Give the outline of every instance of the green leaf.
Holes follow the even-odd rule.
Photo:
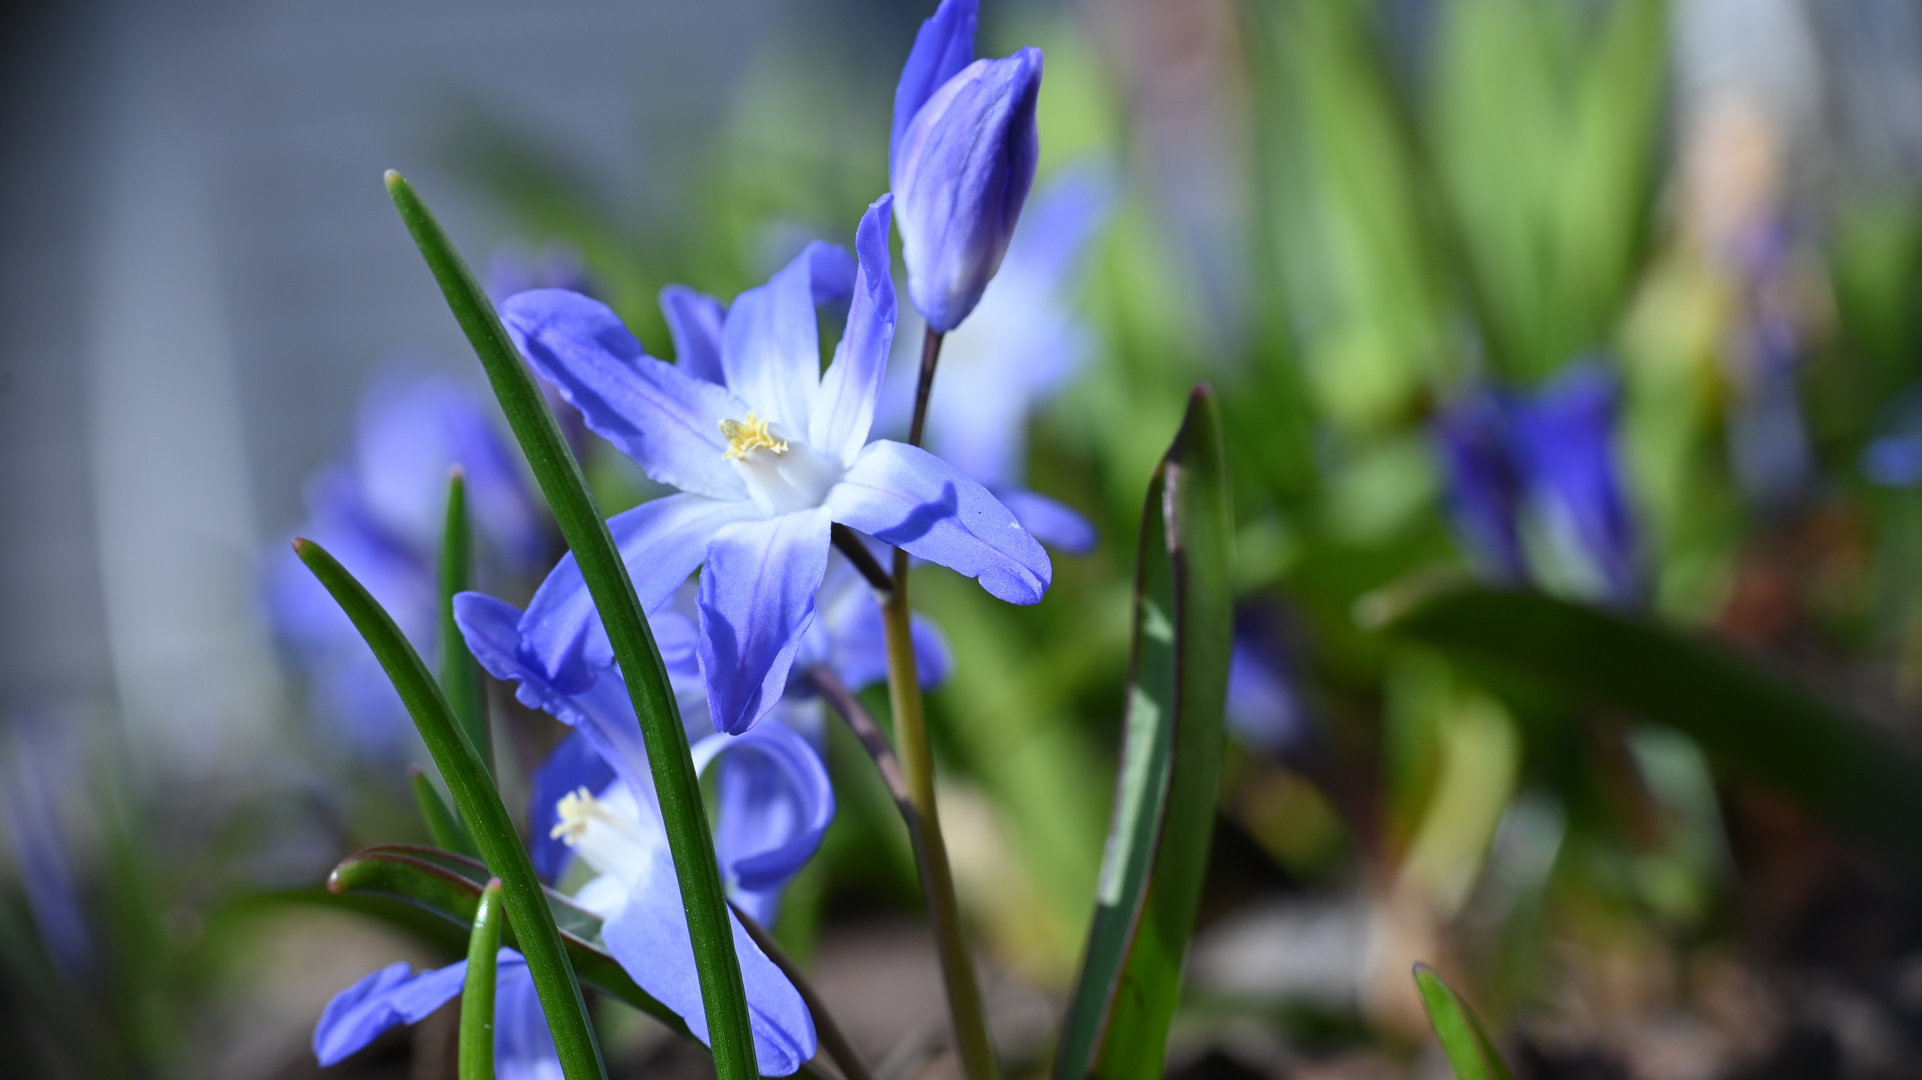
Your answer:
[[[400,899],[457,927],[472,925],[489,874],[486,867],[478,861],[444,851],[410,845],[383,845],[358,852],[344,860],[328,878],[327,891],[343,901],[385,896]],[[654,1017],[685,1038],[693,1038],[680,1016],[641,989],[605,950],[601,938],[601,919],[550,889],[543,892],[577,975],[584,983]],[[411,932],[420,933],[419,925],[399,922],[388,909],[361,908]],[[502,937],[505,945],[520,948],[511,921]]]
[[[442,799],[425,772],[419,766],[409,766],[410,783],[417,805],[431,837],[438,847],[470,856],[478,856],[478,852],[468,831]]]
[[[1605,610],[1536,593],[1470,586],[1413,584],[1367,597],[1357,615],[1386,633],[1425,644],[1459,658],[1530,678],[1578,702],[1606,704],[1674,728],[1696,739],[1721,772],[1788,792],[1830,823],[1922,865],[1922,764],[1876,733],[1865,721],[1828,705],[1743,657],[1641,616]]]
[[[1513,1080],[1512,1076],[1485,1033],[1478,1019],[1465,1001],[1426,964],[1416,963],[1413,970],[1413,975],[1426,1012],[1458,1080]]]
[[[471,527],[467,508],[464,472],[457,464],[450,473],[443,540],[439,563],[441,684],[456,718],[491,773],[493,767],[492,746],[480,669],[469,650],[454,618],[453,597],[470,587],[472,559]]]
[[[379,603],[316,542],[296,538],[294,549],[344,610],[374,652],[416,724],[483,856],[504,883],[508,913],[515,925],[567,1080],[606,1080],[604,1063],[557,929],[520,838],[482,761],[454,718],[446,700],[422,660]]]
[[[719,1080],[746,1080],[758,1074],[747,1005],[719,870],[683,724],[662,660],[622,560],[582,474],[532,376],[486,296],[434,217],[403,177],[391,171],[385,175],[389,193],[479,359],[580,570],[605,627],[638,717],[687,916]]]
[[[1182,427],[1151,483],[1144,513],[1137,577],[1134,642],[1114,811],[1097,890],[1097,906],[1076,991],[1070,1003],[1053,1072],[1057,1080],[1085,1077],[1160,1077],[1168,1030],[1179,994],[1181,965],[1199,903],[1214,821],[1231,634],[1229,497],[1218,413],[1212,393],[1203,385],[1194,392]]]
[[[461,1003],[458,1038],[458,1080],[494,1080],[494,1026],[498,955],[502,934],[502,886],[498,878],[488,880],[481,895],[472,924]]]

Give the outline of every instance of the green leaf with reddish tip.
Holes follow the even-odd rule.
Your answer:
[[[335,868],[328,880],[328,892],[343,898],[381,896],[402,900],[457,927],[471,926],[490,873],[482,862],[450,852],[411,845],[383,845],[354,853]],[[576,974],[584,983],[654,1017],[685,1038],[693,1038],[680,1016],[641,989],[605,950],[601,937],[602,920],[551,889],[543,890]],[[505,945],[520,948],[511,920],[502,937]]]
[[[1514,1080],[1468,1004],[1426,964],[1416,963],[1413,970],[1414,979],[1428,1017],[1458,1080]]]
[[[1134,631],[1121,759],[1110,831],[1097,888],[1096,910],[1076,991],[1069,1005],[1053,1071],[1057,1080],[1161,1076],[1168,1030],[1178,998],[1182,961],[1194,924],[1213,829],[1231,636],[1231,517],[1220,422],[1213,394],[1204,386],[1196,389],[1180,432],[1151,482],[1145,507],[1138,563]]]

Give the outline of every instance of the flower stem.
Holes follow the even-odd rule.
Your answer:
[[[485,886],[472,924],[460,1013],[458,1040],[458,1080],[494,1080],[494,1033],[497,969],[503,919],[503,892],[501,880],[495,877]]]
[[[929,328],[925,336],[909,439],[909,444],[920,448],[923,441],[927,409],[933,381],[944,335]]]
[[[996,1080],[998,1071],[981,994],[961,922],[951,868],[941,832],[936,800],[932,758],[911,631],[911,612],[908,599],[908,553],[897,547],[893,558],[892,589],[884,600],[890,695],[898,749],[914,813],[908,823],[916,835],[915,849],[938,948],[959,1057],[968,1080]],[[909,443],[918,446],[922,439],[929,394],[943,336],[930,330],[925,340]]]

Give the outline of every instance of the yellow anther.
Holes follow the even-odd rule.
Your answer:
[[[550,839],[562,839],[571,846],[578,843],[587,830],[591,818],[606,814],[600,808],[600,803],[585,786],[563,796],[555,807],[561,821],[550,830]]]
[[[729,460],[741,458],[754,449],[765,448],[776,454],[786,453],[790,447],[787,441],[774,438],[770,431],[768,421],[761,419],[754,411],[748,411],[745,421],[726,419],[719,420],[719,426],[730,447],[723,456]]]

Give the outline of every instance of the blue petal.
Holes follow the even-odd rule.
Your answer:
[[[847,295],[853,284],[856,264],[844,249],[816,241],[812,243],[765,285],[740,293],[727,312],[723,330],[722,361],[729,390],[746,404],[730,416],[741,420],[748,407],[783,429],[788,437],[805,439],[809,428],[809,414],[820,380],[820,348],[815,306]],[[727,467],[718,455],[715,464]]]
[[[823,599],[821,617],[828,642],[827,660],[845,686],[857,691],[886,679],[888,671],[885,625],[880,601],[862,577],[852,575],[854,580],[844,596],[837,596],[831,604]],[[911,635],[916,654],[917,680],[925,689],[944,683],[951,669],[951,656],[944,636],[934,623],[916,612],[911,619]]]
[[[551,831],[562,822],[556,806],[562,797],[582,788],[599,795],[615,780],[615,771],[583,731],[575,731],[562,740],[554,749],[532,779],[528,811],[531,835],[531,859],[538,874],[549,883],[559,881],[573,860],[573,849],[562,840],[554,837]]]
[[[915,116],[936,90],[969,65],[974,59],[978,14],[978,0],[943,0],[934,14],[923,22],[897,84],[891,133],[890,174],[894,172],[896,157],[906,131]]]
[[[704,771],[719,758],[716,851],[731,893],[757,921],[771,925],[780,890],[815,853],[835,813],[834,792],[818,752],[799,732],[774,722],[737,736],[710,735],[692,751],[697,769]]]
[[[502,949],[499,955],[495,1010],[495,1075],[498,1080],[561,1080],[563,1073],[542,1006],[524,958],[514,950]]]
[[[826,569],[831,521],[827,513],[818,509],[724,527],[709,545],[708,561],[700,581],[701,636],[699,654],[708,689],[709,707],[715,729],[734,735],[745,731],[778,703],[803,634],[814,615],[815,599]]]
[[[684,372],[716,385],[726,385],[721,363],[722,335],[726,307],[717,299],[682,285],[669,285],[661,290],[659,301],[674,346],[676,363]]]
[[[353,481],[357,497],[371,522],[415,551],[436,551],[444,524],[445,495],[450,467],[460,465],[467,474],[469,499],[478,532],[497,553],[516,565],[527,565],[539,557],[546,542],[541,518],[524,465],[503,437],[489,404],[465,385],[447,377],[416,378],[390,372],[375,378],[362,400],[356,435]]]
[[[885,440],[868,444],[826,501],[834,520],[980,581],[988,593],[1014,604],[1038,604],[1052,581],[1052,564],[1040,544],[989,491],[945,462],[918,448]]]
[[[465,977],[465,960],[440,969],[411,976],[409,964],[399,962],[372,973],[336,995],[329,1003],[315,1029],[312,1046],[321,1066],[331,1066],[361,1049],[386,1030],[398,1024],[417,1023],[459,994]]]
[[[1518,527],[1522,485],[1512,458],[1507,429],[1509,412],[1503,398],[1487,388],[1476,388],[1437,414],[1431,430],[1446,480],[1450,515],[1462,544],[1484,571],[1500,581],[1520,583],[1530,579]]]
[[[454,597],[454,617],[477,662],[493,676],[515,684],[517,700],[531,708],[540,709],[583,732],[619,778],[635,792],[652,792],[646,754],[634,709],[617,666],[602,667],[585,685],[560,687],[551,680],[519,628],[522,616],[513,606],[483,594],[468,592]]]
[[[1597,364],[1574,364],[1532,400],[1517,403],[1512,418],[1515,453],[1533,504],[1548,516],[1551,529],[1563,534],[1586,557],[1607,598],[1618,603],[1634,603],[1641,593],[1638,533],[1616,458],[1615,439],[1618,393],[1615,377]]]
[[[556,385],[566,400],[580,410],[589,427],[634,459],[656,481],[713,498],[738,499],[746,497],[741,476],[723,459],[729,445],[718,429],[721,419],[739,418],[748,408],[723,388],[645,354],[635,338],[607,306],[579,294],[560,290],[540,290],[515,295],[502,306],[502,317],[510,333],[536,371]]]
[[[658,609],[705,559],[711,538],[723,525],[759,516],[750,501],[731,502],[680,494],[656,499],[614,516],[607,522],[645,611]],[[571,551],[554,568],[536,592],[520,627],[549,679],[563,690],[587,686],[596,672],[612,663],[612,653],[591,596]]]
[[[1026,47],[1007,59],[976,61],[937,90],[912,120],[898,145],[891,173],[911,299],[936,332],[952,331],[972,311],[1002,260],[1031,185],[1039,152],[1034,112],[1043,70],[1040,51]]]
[[[843,462],[851,461],[867,440],[894,335],[897,313],[888,242],[891,196],[884,195],[866,211],[857,229],[856,244],[859,266],[846,328],[832,364],[821,378],[810,413],[807,440],[811,445]]]
[[[1092,523],[1080,513],[1057,501],[1029,490],[1018,488],[1002,488],[993,491],[1028,531],[1044,544],[1071,555],[1086,555],[1095,548],[1099,535]]]
[[[695,1036],[711,1046],[687,923],[671,860],[663,849],[630,894],[627,904],[603,925],[603,940],[609,951],[639,986],[681,1016]],[[758,1065],[763,1076],[789,1076],[814,1056],[818,1045],[811,1016],[793,985],[763,953],[730,912],[730,922],[746,991]]]

